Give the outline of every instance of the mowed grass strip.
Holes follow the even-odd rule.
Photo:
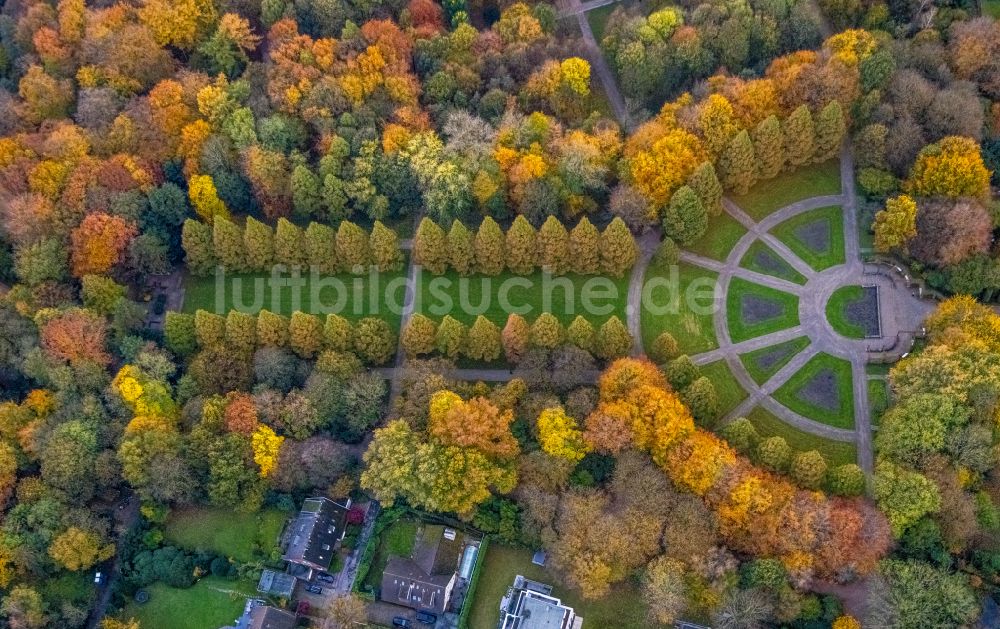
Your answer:
[[[731,341],[739,342],[799,325],[798,296],[735,277],[730,282],[727,297],[727,318]]]
[[[835,158],[819,164],[811,164],[790,172],[782,173],[773,179],[757,183],[747,194],[732,198],[745,212],[758,221],[779,209],[797,201],[816,196],[836,195],[841,193],[840,168],[839,160]]]
[[[486,550],[486,555],[480,574],[469,618],[469,627],[480,628],[496,627],[498,623],[500,602],[518,574],[530,579],[555,586],[553,595],[560,598],[564,604],[573,607],[576,613],[584,618],[585,626],[602,627],[663,627],[650,621],[647,617],[647,606],[643,599],[640,588],[635,582],[627,581],[613,585],[609,594],[596,600],[585,600],[576,592],[558,585],[559,579],[544,568],[531,563],[532,551],[522,548],[518,548],[491,543]]]
[[[839,206],[828,206],[797,215],[781,223],[772,229],[771,233],[789,247],[795,254],[816,271],[820,271],[845,262],[845,248],[843,222],[843,209]],[[811,224],[825,222],[828,233],[827,237],[810,240],[804,239],[801,231],[820,226]]]
[[[818,450],[824,456],[831,467],[857,462],[857,453],[855,443],[835,441],[805,432],[787,424],[762,407],[756,407],[747,416],[762,438],[774,436],[780,436],[784,438],[795,452],[802,452],[812,450]]]
[[[867,389],[872,416],[872,422],[877,425],[888,408],[890,401],[888,384],[885,380],[877,379],[869,379],[867,382]]]
[[[741,237],[746,233],[747,229],[728,213],[724,212],[717,216],[709,216],[708,228],[703,236],[697,241],[686,247],[691,252],[720,261],[725,261],[732,250]]]
[[[243,562],[249,562],[262,557],[267,558],[278,546],[278,539],[285,523],[293,515],[276,509],[268,509],[256,514],[234,514],[231,510],[201,507],[172,511],[165,525],[164,537],[167,542],[190,550],[207,550]]]
[[[142,605],[131,601],[124,609],[121,618],[135,618],[143,628],[198,629],[216,629],[222,626],[230,626],[242,614],[247,598],[259,597],[255,583],[228,580],[213,576],[203,578],[190,588],[184,589],[173,588],[161,582],[154,583],[145,588],[149,595],[149,600]]]
[[[506,271],[497,276],[475,275],[464,277],[451,270],[437,277],[425,271],[420,274],[419,282],[420,288],[415,310],[437,321],[447,314],[466,324],[472,324],[480,314],[502,327],[511,312],[519,312],[530,322],[544,312],[551,312],[566,326],[579,314],[597,327],[611,316],[616,315],[625,323],[629,275],[618,278],[600,275],[590,276],[572,274],[546,277],[540,272],[523,277]]]
[[[773,396],[779,402],[801,415],[827,425],[840,428],[850,429],[854,428],[854,406],[851,362],[825,353],[818,353],[776,391]],[[829,390],[815,391],[817,377],[823,379],[832,374],[833,383]],[[814,387],[813,400],[808,400],[805,391],[809,387]]]
[[[648,350],[658,335],[663,332],[668,332],[676,339],[680,352],[691,355],[711,350],[718,347],[713,321],[715,306],[714,293],[718,280],[717,273],[696,266],[681,263],[667,269],[649,268],[644,279],[646,283],[641,312],[641,328],[644,347]]]
[[[750,246],[747,252],[740,262],[740,267],[766,275],[772,276],[802,285],[806,283],[806,278],[766,244],[759,240],[755,240]]]
[[[791,340],[740,355],[740,359],[753,380],[758,384],[763,384],[783,367],[797,354],[807,347],[810,343],[808,337],[803,336]]]
[[[270,273],[227,274],[219,281],[214,276],[204,277],[188,276],[185,280],[184,312],[193,313],[199,309],[224,315],[233,309],[254,313],[264,309],[287,316],[297,311],[320,315],[335,313],[353,321],[369,316],[385,319],[394,330],[399,328],[404,300],[406,265],[401,270],[387,273],[341,274],[326,276],[312,276],[306,271],[294,288],[288,285],[289,273],[279,276],[283,284],[272,283]]]
[[[747,398],[748,394],[735,378],[727,362],[723,359],[700,367],[701,374],[709,379],[715,388],[719,404],[720,417],[725,416]]]

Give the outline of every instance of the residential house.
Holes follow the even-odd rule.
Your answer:
[[[574,609],[563,604],[560,599],[552,596],[552,586],[527,579],[521,575],[517,575],[512,586],[502,600],[500,608],[501,614],[498,629],[581,629],[584,619],[576,615]]]
[[[283,536],[284,560],[302,569],[288,571],[307,580],[312,578],[312,571],[328,571],[336,551],[346,532],[347,515],[351,505],[350,498],[341,503],[322,497],[314,497],[304,501],[300,512],[287,528]]]
[[[237,620],[234,628],[225,629],[293,629],[296,625],[297,619],[295,615],[289,612],[267,605],[265,601],[258,599],[248,599],[245,606],[243,615]]]
[[[292,574],[276,572],[275,570],[264,569],[258,583],[257,590],[263,594],[288,599],[292,597],[296,583],[296,579]]]
[[[438,525],[426,524],[421,536],[415,543],[411,557],[390,556],[382,575],[380,597],[382,601],[439,614],[446,612],[458,577],[457,572],[465,545],[464,540],[459,538],[455,530]]]

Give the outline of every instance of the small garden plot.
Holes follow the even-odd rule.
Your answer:
[[[715,388],[719,404],[720,417],[723,417],[739,405],[747,397],[747,393],[733,375],[731,370],[725,360],[720,360],[700,367],[700,374],[710,379]]]
[[[258,559],[269,559],[277,552],[279,537],[290,514],[276,509],[269,509],[256,514],[237,514],[227,509],[205,508],[192,508],[172,512],[165,525],[164,537],[167,542],[189,550],[207,550],[243,562],[249,562]]]
[[[691,265],[681,263],[665,271],[650,267],[645,276],[648,295],[644,292],[641,314],[641,327],[644,347],[648,349],[659,334],[667,331],[674,336],[682,353],[691,355],[715,349],[718,345],[714,329],[713,319],[715,310],[714,295],[718,280],[717,273]]]
[[[797,201],[816,196],[836,195],[841,193],[840,164],[838,159],[831,159],[826,162],[805,166],[791,172],[783,173],[773,179],[758,183],[746,194],[733,199],[745,212],[758,221],[779,209]]]
[[[247,598],[259,597],[255,583],[228,580],[213,576],[202,579],[190,588],[179,589],[157,582],[144,589],[149,595],[149,600],[142,604],[130,602],[120,616],[125,619],[136,618],[144,628],[197,629],[213,629],[232,625],[243,612]]]
[[[741,267],[759,273],[772,276],[802,285],[806,284],[806,278],[796,270],[785,260],[771,248],[761,241],[757,240],[753,242],[740,263]]]
[[[741,237],[746,234],[746,228],[729,214],[724,212],[717,216],[710,216],[706,232],[699,240],[687,247],[691,252],[720,261],[725,261]]]
[[[782,436],[795,452],[802,452],[812,450],[817,450],[825,457],[830,467],[857,462],[857,453],[855,444],[851,442],[842,442],[828,439],[805,432],[787,424],[762,407],[756,407],[746,416],[756,428],[761,437]]]
[[[781,240],[798,256],[812,268],[818,271],[845,263],[845,255],[842,209],[838,206],[830,206],[803,213],[781,223],[772,230],[772,234]]]
[[[807,337],[803,336],[781,343],[756,350],[739,356],[748,372],[757,384],[762,384],[768,380],[783,367],[797,354],[808,346],[810,342]]]
[[[353,321],[369,316],[385,319],[394,330],[399,328],[405,296],[405,266],[397,272],[364,274],[360,275],[342,274],[327,276],[311,276],[307,270],[293,288],[288,272],[272,280],[271,274],[226,274],[223,278],[189,276],[185,279],[183,311],[191,314],[200,309],[225,315],[233,308],[254,314],[263,309],[287,316],[297,311],[321,315],[335,313]]]
[[[467,626],[475,628],[489,628],[498,626],[501,600],[518,574],[530,579],[556,586],[552,594],[561,599],[563,603],[574,608],[575,612],[584,619],[584,627],[661,627],[650,622],[647,617],[647,607],[637,583],[629,581],[613,585],[609,594],[596,600],[585,600],[576,592],[560,586],[558,578],[543,568],[532,563],[532,550],[490,543],[482,565]]]
[[[475,275],[464,278],[452,270],[438,276],[423,271],[420,276],[420,289],[414,309],[437,321],[447,314],[470,326],[480,314],[502,327],[511,312],[526,309],[522,314],[530,322],[544,312],[553,313],[566,326],[580,314],[596,326],[603,324],[610,316],[616,315],[624,322],[626,318],[625,307],[628,296],[629,274],[621,277],[570,275],[546,278],[540,271],[525,277],[506,272],[497,276]]]
[[[774,393],[775,399],[797,413],[821,423],[840,428],[850,429],[854,427],[853,410],[854,406],[851,363],[823,352],[815,356]]]
[[[416,520],[403,518],[394,522],[385,529],[377,541],[377,545],[371,565],[363,584],[365,590],[371,592],[377,592],[380,587],[383,572],[390,555],[408,557],[412,554],[419,524]]]
[[[739,342],[799,325],[798,296],[750,282],[741,278],[733,278],[730,283],[727,298],[727,317],[730,335],[733,342]]]
[[[869,338],[877,338],[881,336],[881,330],[877,286],[857,286],[841,286],[831,296],[826,307],[826,316],[834,330],[845,337],[858,339]]]

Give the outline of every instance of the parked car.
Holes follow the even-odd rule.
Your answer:
[[[335,583],[335,578],[331,575],[325,572],[321,572],[316,576],[317,580],[326,583],[331,584]]]
[[[393,627],[397,627],[406,628],[412,627],[412,623],[408,619],[404,617],[394,617],[392,623]]]
[[[418,622],[425,624],[432,625],[436,623],[437,617],[435,614],[425,611],[418,611],[415,617]]]
[[[309,585],[305,588],[307,592],[309,592],[313,594],[322,595],[323,591],[322,587],[315,585]]]

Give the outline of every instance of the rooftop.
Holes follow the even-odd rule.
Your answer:
[[[315,569],[327,570],[331,564],[337,545],[344,535],[347,515],[350,505],[349,499],[343,505],[322,496],[305,500],[298,516],[291,522],[284,536],[285,548],[284,559],[292,563],[305,565]]]

